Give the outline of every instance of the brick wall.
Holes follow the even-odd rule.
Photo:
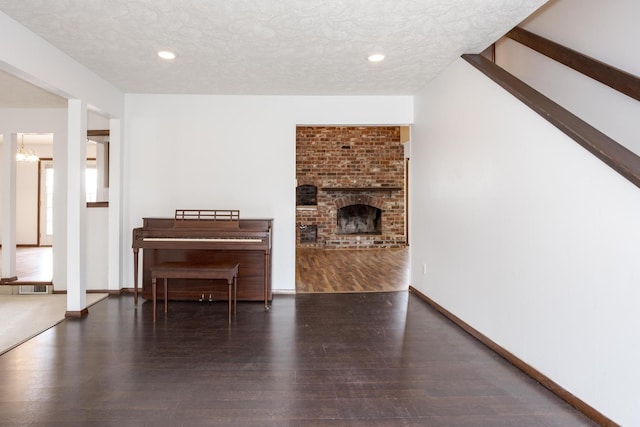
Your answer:
[[[299,246],[307,247],[344,248],[402,247],[406,244],[405,233],[404,148],[400,141],[400,126],[372,127],[297,127],[296,160],[298,185],[314,185],[318,189],[317,206],[299,207],[297,211],[297,241]],[[382,209],[382,227],[380,234],[337,234],[337,209],[350,204],[367,204]],[[300,243],[300,233],[304,226],[317,226],[317,239],[315,243]]]

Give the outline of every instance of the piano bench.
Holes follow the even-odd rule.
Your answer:
[[[152,294],[153,308],[153,321],[156,322],[157,300],[157,279],[164,279],[164,312],[167,313],[168,305],[168,279],[205,279],[212,280],[217,279],[226,280],[228,284],[228,322],[231,323],[232,311],[232,301],[233,303],[233,313],[236,314],[237,310],[237,279],[239,264],[196,264],[176,262],[167,262],[152,266],[151,271]]]

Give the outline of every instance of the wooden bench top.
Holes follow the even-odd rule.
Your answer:
[[[166,262],[151,267],[151,273],[152,277],[161,278],[205,279],[224,279],[230,282],[237,276],[238,272],[239,264],[196,264],[181,262]]]
[[[239,263],[231,264],[198,264],[183,262],[167,262],[154,265],[151,269],[153,316],[153,321],[156,322],[157,289],[156,278],[164,279],[164,312],[167,313],[168,309],[168,286],[167,281],[172,278],[181,279],[222,279],[226,280],[229,286],[228,295],[228,323],[231,323],[232,311],[232,301],[235,313],[237,309],[237,279]]]

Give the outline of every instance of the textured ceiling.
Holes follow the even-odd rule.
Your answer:
[[[239,94],[268,95],[412,95],[444,68],[463,53],[479,53],[547,1],[544,0],[207,0],[0,0],[0,10],[127,93]],[[178,55],[171,63],[161,60],[155,55],[159,49],[170,49]],[[373,52],[385,53],[386,59],[380,63],[370,63],[365,59]]]

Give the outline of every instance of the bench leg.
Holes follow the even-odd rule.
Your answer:
[[[232,281],[229,281],[228,286],[228,321],[229,325],[231,323],[232,303]]]
[[[153,313],[153,320],[155,323],[156,319],[156,305],[157,301],[156,288],[156,278],[152,276],[151,284],[152,282],[152,293]]]
[[[165,315],[168,311],[168,289],[167,282],[168,280],[165,276],[164,281],[164,309]]]

